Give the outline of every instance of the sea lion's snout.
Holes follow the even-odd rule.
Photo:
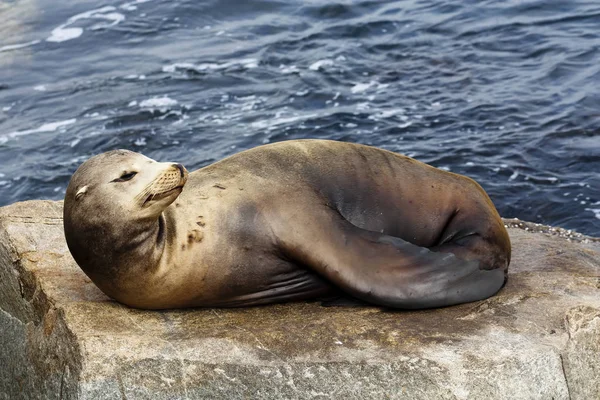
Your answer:
[[[187,171],[183,165],[178,163],[177,164],[173,164],[173,167],[177,168],[180,172],[181,179],[182,178],[186,177]]]
[[[188,172],[183,165],[176,163],[152,163],[153,171],[149,171],[151,179],[136,196],[136,199],[144,209],[148,208],[152,205],[156,204],[163,208],[169,205],[178,197],[187,181],[188,177]]]

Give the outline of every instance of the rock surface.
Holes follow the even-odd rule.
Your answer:
[[[242,398],[445,399],[600,399],[600,242],[596,239],[572,240],[509,226],[514,251],[508,283],[499,295],[484,301],[442,309],[414,312],[389,311],[374,307],[352,308],[322,307],[317,303],[300,303],[241,309],[202,309],[159,312],[134,310],[106,298],[79,269],[68,252],[62,230],[62,202],[31,201],[0,208],[0,399],[114,399]]]

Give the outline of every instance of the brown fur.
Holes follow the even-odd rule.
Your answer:
[[[510,259],[510,241],[494,205],[479,185],[469,178],[433,168],[416,160],[377,148],[333,141],[301,140],[263,146],[240,153],[179,178],[185,189],[146,207],[126,206],[157,181],[176,181],[174,164],[159,164],[133,152],[103,154],[86,161],[72,177],[65,199],[65,232],[69,247],[80,266],[106,294],[130,306],[153,309],[198,306],[242,306],[313,298],[342,292],[372,303],[401,308],[422,308],[449,305],[488,297],[502,287]],[[127,165],[138,163],[141,167],[137,177],[127,182],[109,183]],[[89,189],[76,201],[76,194],[85,184]],[[99,209],[103,213],[90,218]]]

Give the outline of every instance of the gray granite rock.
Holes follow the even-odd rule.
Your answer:
[[[565,238],[551,229],[537,229],[507,221],[513,245],[513,257],[507,286],[496,296],[484,301],[442,309],[413,312],[390,311],[374,307],[352,308],[322,307],[317,303],[300,303],[241,309],[199,309],[156,312],[130,309],[106,298],[79,269],[68,252],[62,230],[62,202],[31,201],[0,208],[0,399],[178,399],[182,398],[349,399],[600,399],[600,244],[597,239],[577,237]]]

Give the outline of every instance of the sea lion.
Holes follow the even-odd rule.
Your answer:
[[[64,201],[64,225],[67,244],[76,262],[103,292],[120,302],[136,308],[157,309],[204,306],[235,307],[325,297],[341,292],[371,304],[406,309],[430,308],[480,300],[495,294],[505,283],[511,249],[508,234],[492,202],[482,188],[470,178],[441,170],[392,152],[368,146],[325,140],[294,140],[262,146],[239,153],[189,174],[181,164],[159,163],[140,154],[124,150],[111,151],[90,158],[79,167],[70,180]]]

